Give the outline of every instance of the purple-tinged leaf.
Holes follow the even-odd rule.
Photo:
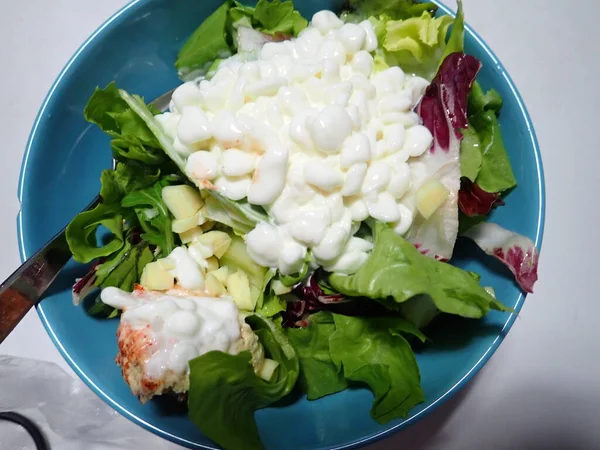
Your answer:
[[[505,229],[494,223],[485,222],[475,226],[465,233],[465,236],[469,237],[483,250],[488,254],[495,257],[507,266],[514,275],[517,282],[525,292],[532,293],[534,285],[538,278],[537,274],[539,255],[534,243],[528,238]]]
[[[460,143],[463,136],[461,130],[467,128],[467,97],[482,64],[476,58],[462,53],[452,53],[444,60],[435,78],[427,89],[423,98],[415,110],[422,118],[423,124],[432,134],[433,142],[429,151],[409,162],[414,177],[411,189],[406,199],[407,205],[415,211],[414,205],[416,194],[421,186],[433,179],[442,183],[449,193],[447,201],[427,220],[417,213],[405,237],[419,248],[422,253],[440,260],[447,260],[451,258],[458,232],[458,194],[460,187]]]
[[[489,193],[481,189],[477,184],[472,182],[466,178],[461,179],[461,187],[459,191],[459,196],[458,201],[459,207],[464,214],[469,217],[487,215],[494,207],[504,205],[504,203],[499,194],[495,193]]]

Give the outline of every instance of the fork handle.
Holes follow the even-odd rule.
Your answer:
[[[72,256],[65,237],[65,229],[63,229],[40,250],[30,258],[0,285],[0,344],[16,326],[30,309],[35,305]]]

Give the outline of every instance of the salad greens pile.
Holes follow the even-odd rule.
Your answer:
[[[353,275],[327,273],[306,263],[299,274],[285,276],[255,263],[247,254],[243,237],[259,223],[268,220],[266,210],[243,201],[232,201],[214,191],[202,190],[206,218],[231,236],[231,244],[219,262],[231,271],[243,271],[248,277],[254,311],[245,318],[261,341],[267,357],[279,364],[268,381],[254,374],[249,351],[234,355],[213,351],[190,360],[189,418],[210,438],[227,449],[258,449],[262,447],[253,412],[283,398],[298,384],[311,401],[343,390],[352,385],[367,386],[374,394],[371,416],[380,423],[404,417],[425,398],[411,341],[427,341],[422,329],[439,313],[479,319],[491,310],[511,311],[481,285],[478,275],[452,266],[410,239],[421,235],[401,237],[383,223],[364,222],[358,232],[375,245],[365,264]],[[464,54],[464,23],[461,1],[456,18],[436,15],[436,4],[404,0],[351,0],[340,16],[346,22],[372,21],[380,44],[374,54],[376,71],[395,66],[425,78],[431,83],[416,110],[434,137],[433,151],[460,155],[460,231],[508,266],[523,289],[530,292],[537,277],[537,253],[531,241],[485,221],[492,209],[503,204],[504,197],[517,185],[498,124],[503,98],[494,90],[484,91],[475,79],[481,65],[475,58]],[[101,173],[101,201],[91,210],[79,214],[67,227],[67,240],[76,261],[93,264],[89,273],[72,288],[77,304],[98,288],[113,286],[132,292],[146,264],[166,255],[183,242],[183,235],[173,232],[173,219],[161,195],[164,186],[192,184],[183,173],[184,164],[154,116],[160,113],[141,98],[120,90],[113,83],[92,93],[83,116],[111,137],[111,150],[117,166]],[[213,75],[221,59],[237,54],[251,61],[262,43],[293,38],[309,24],[289,1],[261,0],[253,7],[227,0],[192,34],[179,53],[175,65],[182,79]],[[100,317],[115,318],[119,312],[101,302],[97,295],[87,306],[89,313]]]

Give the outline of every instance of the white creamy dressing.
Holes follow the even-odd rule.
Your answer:
[[[272,223],[261,223],[245,237],[249,254],[260,265],[279,269],[284,275],[300,271],[310,249],[315,262],[327,269],[343,273],[354,273],[366,259],[372,244],[352,236],[358,223],[370,217],[391,224],[399,234],[404,234],[413,223],[414,201],[410,197],[411,180],[416,176],[407,161],[424,153],[431,146],[432,136],[413,109],[429,83],[424,79],[404,74],[397,66],[374,74],[372,53],[378,45],[372,25],[367,21],[358,24],[345,24],[331,11],[322,11],[314,15],[310,25],[295,40],[265,43],[257,60],[243,63],[233,57],[223,61],[212,79],[185,83],[174,92],[169,112],[157,117],[176,148],[187,159],[186,174],[201,188],[211,188],[234,200],[244,199],[267,210]]]
[[[192,359],[214,350],[236,354],[239,348],[237,344],[241,337],[241,326],[238,309],[230,297],[212,298],[184,294],[180,291],[172,293],[148,292],[128,293],[114,287],[102,289],[101,298],[103,302],[116,308],[125,310],[121,316],[121,326],[129,325],[134,330],[144,329],[147,337],[152,344],[145,367],[146,375],[152,378],[161,378],[167,369],[179,374],[186,374],[188,370],[188,362]]]

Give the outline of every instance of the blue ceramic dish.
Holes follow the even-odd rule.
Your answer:
[[[82,111],[94,88],[115,80],[120,87],[151,99],[179,84],[173,62],[186,38],[222,0],[135,0],[113,16],[86,41],[68,63],[52,87],[35,121],[23,162],[19,191],[22,208],[18,221],[21,257],[27,258],[70,221],[98,193],[100,171],[111,166],[110,139],[83,119]],[[348,448],[360,446],[399,430],[418,420],[467,383],[492,355],[514,322],[515,316],[492,311],[484,320],[441,324],[434,331],[434,344],[416,353],[427,401],[414,409],[408,418],[381,425],[372,420],[369,414],[372,398],[368,390],[353,389],[312,402],[299,397],[280,405],[257,412],[256,417],[264,444],[269,449],[294,449]],[[38,308],[41,320],[55,344],[76,373],[105,401],[129,419],[163,437],[191,448],[216,448],[192,424],[182,412],[168,411],[158,401],[142,406],[130,392],[113,360],[117,352],[115,333],[118,321],[97,320],[87,316],[82,308],[73,307],[70,290],[74,278],[85,273],[85,267],[71,262]],[[519,185],[508,197],[506,206],[494,212],[493,220],[506,227],[530,237],[540,246],[543,232],[544,204],[544,186],[541,159],[532,125],[519,94],[499,61],[475,33],[467,27],[466,50],[484,63],[478,79],[484,88],[494,87],[505,98],[500,120],[505,141]],[[485,259],[471,246],[461,242],[455,261],[459,266],[482,274],[483,284],[493,286],[499,298],[518,312],[525,298],[506,271]],[[342,0],[295,0],[296,7],[307,17],[323,7],[338,11]],[[450,13],[443,5],[439,13]]]

